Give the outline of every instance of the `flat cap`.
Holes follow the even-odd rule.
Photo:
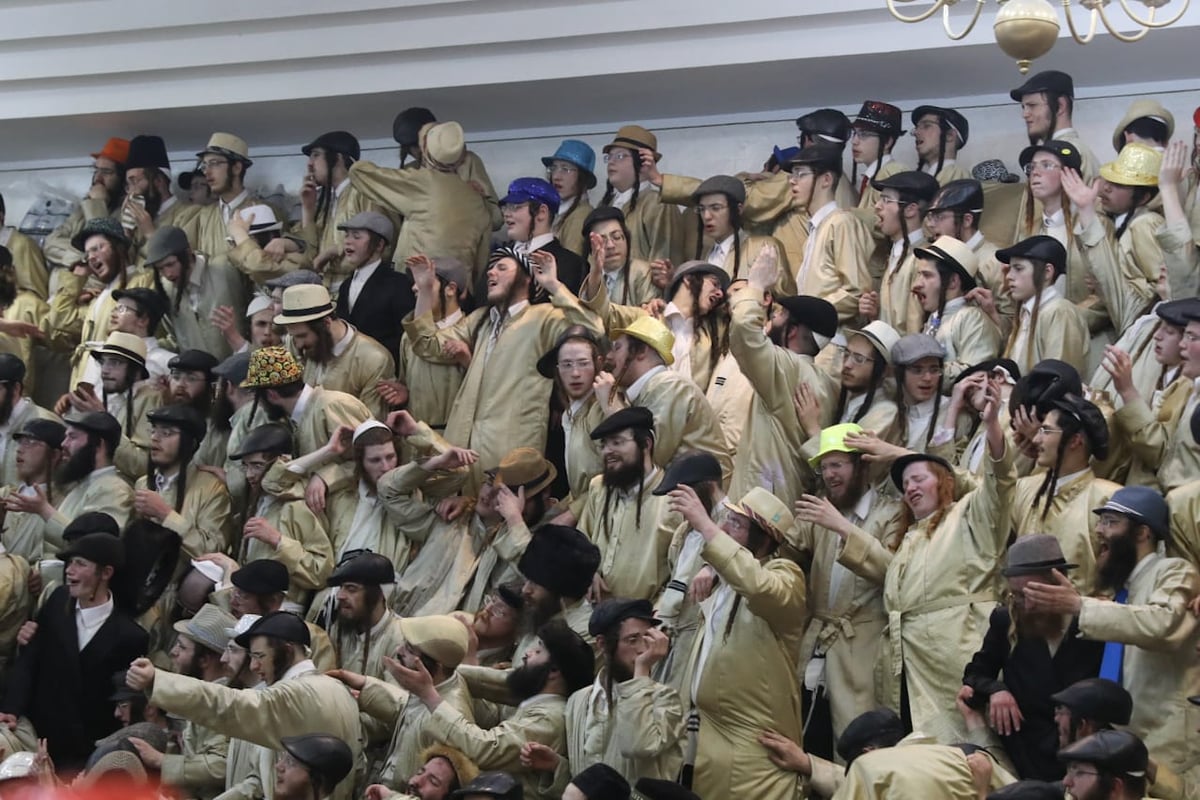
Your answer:
[[[946,358],[946,351],[943,345],[935,338],[927,334],[909,334],[900,338],[891,349],[891,359],[894,366],[909,366],[924,358],[935,358],[942,361]]]
[[[481,794],[490,796],[502,800],[523,800],[523,784],[507,772],[492,771],[478,774],[477,777],[448,796],[453,800]]]
[[[630,787],[628,781],[619,773],[606,763],[598,762],[577,773],[571,777],[570,782],[589,800],[628,800],[630,796]]]
[[[339,130],[323,133],[301,148],[301,152],[306,156],[310,156],[313,150],[318,148],[336,153],[340,153],[354,161],[360,160],[361,154],[360,144],[355,136],[348,132]]]
[[[314,778],[318,778],[323,787],[328,791],[345,779],[351,772],[354,766],[354,756],[349,746],[338,737],[326,734],[307,734],[295,736],[284,736],[280,738],[281,745],[294,759],[305,767]]]
[[[463,622],[451,615],[429,615],[423,616],[400,618],[399,627],[405,641],[417,650],[431,658],[449,670],[453,670],[461,663],[469,648],[469,637],[467,629]]]
[[[626,619],[638,619],[657,625],[662,622],[655,617],[653,606],[648,600],[639,599],[611,598],[600,603],[593,609],[588,626],[588,632],[590,636],[606,635]]]
[[[1070,416],[1079,422],[1090,449],[1091,455],[1100,460],[1107,458],[1109,447],[1109,434],[1107,422],[1101,410],[1094,404],[1076,395],[1068,394],[1047,403],[1039,404],[1038,411],[1042,414],[1052,408]]]
[[[984,211],[984,194],[981,182],[973,178],[953,180],[945,184],[938,192],[929,208],[929,212],[949,210],[965,213],[970,212],[978,215]]]
[[[691,198],[693,203],[698,203],[701,197],[708,194],[723,194],[733,202],[740,204],[745,202],[746,196],[746,190],[743,182],[729,175],[715,175],[704,180],[692,194]]]
[[[1112,725],[1128,725],[1132,714],[1133,702],[1130,693],[1117,682],[1103,678],[1096,677],[1081,680],[1050,696],[1051,703],[1067,707],[1075,718],[1088,719],[1098,723]]]
[[[309,630],[303,619],[293,613],[284,611],[275,611],[262,616],[250,629],[236,638],[235,643],[244,648],[248,648],[253,637],[260,636],[270,637],[293,643],[309,646],[311,639]]]
[[[275,278],[270,279],[264,282],[264,286],[269,290],[280,288],[285,289],[293,286],[305,284],[322,284],[322,276],[311,270],[301,269],[291,271]]]
[[[960,148],[966,145],[969,135],[969,124],[965,117],[955,109],[939,107],[930,105],[922,105],[914,109],[911,114],[911,121],[914,126],[925,116],[934,115],[945,121],[956,134]]]
[[[904,726],[899,716],[891,709],[881,707],[861,714],[850,721],[836,741],[836,752],[848,765],[858,757],[869,746],[892,746],[905,736]]]
[[[100,533],[117,538],[121,536],[121,530],[116,520],[110,515],[104,512],[90,511],[78,515],[64,528],[63,537],[65,542],[70,543],[87,534]]]
[[[257,559],[243,565],[231,574],[230,581],[236,587],[249,594],[256,595],[264,595],[280,593],[288,591],[290,579],[287,567],[280,562],[272,559]]]
[[[1162,494],[1148,486],[1130,485],[1118,489],[1101,507],[1093,509],[1093,513],[1112,512],[1121,514],[1129,518],[1137,524],[1146,524],[1158,539],[1167,540],[1170,536],[1170,513],[1168,505]]]
[[[821,108],[798,117],[795,121],[796,126],[800,132],[818,140],[843,145],[850,139],[851,123],[849,119],[843,112],[829,108]]]
[[[187,349],[170,359],[167,366],[171,370],[178,370],[188,372],[205,372],[206,379],[211,382],[214,376],[214,371],[220,362],[214,355],[205,351],[196,349]]]
[[[633,406],[618,411],[606,418],[590,432],[590,438],[595,441],[615,433],[628,429],[632,429],[653,432],[655,425],[653,414],[647,407]]]
[[[426,125],[436,122],[435,116],[429,109],[421,107],[410,107],[399,112],[393,120],[393,137],[396,142],[404,146],[414,146],[418,144],[420,131]]]
[[[111,295],[114,301],[129,299],[136,303],[141,314],[149,318],[148,328],[152,333],[157,329],[162,317],[168,312],[168,304],[164,295],[157,290],[146,287],[134,287],[126,289],[113,291]]]
[[[153,267],[170,256],[179,256],[187,252],[190,248],[190,244],[185,232],[177,226],[166,225],[158,228],[151,236],[146,245],[146,264]]]
[[[1074,98],[1074,89],[1072,77],[1064,72],[1051,70],[1041,72],[1032,76],[1022,85],[1010,91],[1010,99],[1019,102],[1025,95],[1042,92],[1047,92],[1063,96]]]
[[[189,404],[179,403],[153,409],[146,415],[151,425],[162,425],[176,427],[187,434],[196,443],[200,442],[204,437],[207,431],[207,424],[205,418]]]
[[[1078,148],[1072,143],[1059,140],[1050,140],[1039,144],[1031,145],[1023,149],[1019,156],[1019,163],[1022,168],[1026,168],[1038,153],[1047,153],[1054,156],[1061,162],[1062,166],[1080,172],[1082,165],[1082,156]]]
[[[1061,274],[1066,270],[1067,255],[1064,246],[1054,237],[1043,235],[1037,235],[1023,240],[1010,247],[999,250],[995,254],[997,259],[1002,263],[1008,264],[1015,258],[1021,258],[1044,262],[1055,267],[1056,273]]]
[[[57,449],[61,447],[65,434],[65,426],[59,421],[48,419],[36,418],[27,421],[20,429],[12,434],[12,438],[16,441],[27,438],[43,442],[53,449]]]
[[[116,418],[106,412],[97,411],[68,417],[65,421],[67,425],[100,437],[108,446],[110,454],[114,452],[119,444],[122,436],[122,430]]]
[[[1064,792],[1061,783],[1033,780],[1021,780],[991,792],[986,796],[986,800],[1063,800]]]
[[[562,619],[553,619],[537,629],[537,635],[567,683],[568,695],[591,684],[595,676],[594,653],[591,646]]]
[[[385,214],[369,210],[360,212],[337,226],[338,230],[344,231],[351,230],[364,230],[376,234],[389,244],[395,240],[395,227]]]
[[[796,151],[785,161],[780,158],[780,165],[782,170],[789,171],[794,167],[801,165],[810,165],[822,167],[826,169],[836,167],[840,170],[843,160],[843,149],[842,145],[820,140],[800,149],[791,148]]]
[[[923,172],[917,171],[900,172],[883,179],[872,179],[871,184],[874,188],[880,191],[891,189],[897,191],[902,202],[932,202],[939,188],[936,178]]]
[[[26,366],[23,360],[11,353],[0,353],[0,382],[20,382],[24,381],[26,373]]]
[[[518,571],[528,580],[564,597],[577,598],[583,597],[591,585],[594,575],[600,564],[600,550],[582,532],[575,528],[560,525],[548,524],[540,527],[533,534],[518,563]]]
[[[230,638],[225,631],[236,626],[236,620],[230,613],[211,603],[204,603],[192,618],[180,620],[174,623],[174,630],[189,637],[198,643],[217,653],[223,652]]]
[[[396,579],[394,566],[386,556],[376,553],[366,552],[357,555],[339,565],[328,578],[326,582],[327,586],[334,587],[349,583],[368,585],[384,585],[394,583]]]
[[[701,483],[708,481],[720,482],[722,478],[722,470],[719,462],[713,454],[701,451],[687,451],[679,454],[667,465],[662,481],[651,493],[655,495],[666,495],[680,485],[686,485],[694,488]]]
[[[1078,762],[1091,763],[1108,772],[1131,777],[1144,777],[1148,766],[1149,757],[1147,748],[1140,738],[1127,730],[1101,730],[1058,751],[1058,760],[1064,762]]]
[[[243,439],[237,452],[229,456],[234,460],[240,460],[246,456],[254,453],[291,454],[293,440],[291,432],[287,426],[280,423],[267,423],[251,430],[249,434]]]

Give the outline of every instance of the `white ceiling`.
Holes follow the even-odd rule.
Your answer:
[[[290,147],[330,127],[350,130],[366,143],[390,139],[392,116],[407,105],[428,105],[442,118],[459,119],[475,139],[602,131],[632,119],[665,127],[695,119],[783,119],[817,106],[855,107],[867,95],[909,107],[918,100],[938,97],[964,108],[1001,101],[1023,79],[991,40],[990,7],[976,32],[962,43],[950,43],[937,20],[906,26],[889,18],[881,0],[412,0],[289,0],[203,0],[0,0],[0,133],[7,165],[76,161],[111,135],[159,133],[176,154],[199,148],[213,130],[232,130],[248,140],[252,150]],[[1193,9],[1178,27],[1154,32],[1145,43],[1124,46],[1107,36],[1084,48],[1064,40],[1034,68],[1059,68],[1075,74],[1079,96],[1191,91],[1199,87],[1194,56],[1200,9]]]

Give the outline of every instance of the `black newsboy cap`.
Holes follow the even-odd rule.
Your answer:
[[[1049,699],[1056,705],[1061,705],[1069,709],[1074,717],[1112,725],[1127,725],[1131,717],[1133,704],[1131,694],[1117,683],[1111,680],[1097,677],[1081,680],[1052,695]]]
[[[652,412],[646,408],[638,406],[634,406],[618,411],[607,418],[591,431],[590,435],[591,439],[596,440],[627,429],[638,429],[650,431],[654,431],[654,420]]]
[[[1014,258],[1022,258],[1045,262],[1054,266],[1058,275],[1065,271],[1067,258],[1066,250],[1060,242],[1052,236],[1038,235],[1023,240],[1008,248],[998,250],[995,255],[1000,262],[1007,264]]]
[[[235,638],[235,643],[244,648],[248,648],[253,637],[260,636],[271,637],[306,646],[310,644],[311,638],[309,630],[303,619],[293,613],[284,611],[276,611],[263,616],[252,625],[246,632]]]
[[[55,449],[61,447],[65,434],[65,426],[61,423],[54,420],[37,418],[28,421],[11,437],[16,441],[26,438],[34,439],[45,443]]]
[[[901,201],[910,202],[932,202],[940,187],[935,177],[919,171],[904,171],[881,180],[872,178],[871,185],[878,190],[891,189],[899,192]]]
[[[638,619],[657,625],[662,623],[654,615],[653,605],[648,600],[636,599],[613,598],[602,602],[594,608],[589,620],[588,633],[592,636],[604,635],[614,627],[627,619]]]
[[[655,495],[664,495],[681,485],[693,486],[706,481],[721,481],[722,471],[719,461],[711,453],[700,451],[680,453],[668,465],[660,485],[651,492]]]

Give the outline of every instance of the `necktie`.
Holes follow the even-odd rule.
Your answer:
[[[1121,678],[1124,649],[1124,644],[1119,642],[1107,642],[1104,648],[1099,677],[1121,683]],[[1122,588],[1115,594],[1114,601],[1119,604],[1126,604],[1128,597],[1128,588]]]
[[[869,179],[865,174],[860,181],[859,192],[860,198],[866,190],[869,180]]]
[[[615,298],[619,273],[615,272],[609,273],[609,272],[604,273],[604,278],[606,285],[606,289],[609,295],[610,299]]]

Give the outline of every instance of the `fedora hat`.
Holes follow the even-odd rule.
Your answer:
[[[521,488],[525,489],[526,497],[531,497],[539,493],[553,482],[557,476],[557,471],[553,464],[544,457],[541,451],[528,447],[520,447],[509,451],[501,460],[496,468],[487,472],[497,483],[505,486],[515,493]]]
[[[452,121],[438,123],[429,123],[421,129],[422,152],[426,160],[433,166],[441,171],[453,171],[465,155],[465,139],[463,129],[459,123]]]
[[[667,366],[673,365],[674,361],[673,349],[675,338],[668,328],[660,321],[650,316],[643,316],[636,319],[626,327],[610,330],[610,339],[614,341],[620,336],[626,335],[643,342],[650,346],[662,359]]]
[[[146,361],[146,345],[143,339],[135,335],[118,331],[114,331],[109,334],[104,343],[91,347],[91,356],[98,360],[105,355],[119,356],[131,362],[136,366],[144,370]]]
[[[1019,537],[1008,549],[1007,564],[1002,571],[1003,577],[1013,577],[1046,573],[1052,570],[1066,571],[1079,566],[1066,561],[1060,543],[1056,537],[1046,534],[1035,534]]]
[[[129,140],[117,137],[111,137],[105,143],[99,152],[94,152],[90,154],[92,158],[104,158],[119,164],[123,165],[127,162],[129,155],[131,143]]]
[[[933,260],[946,265],[960,277],[964,294],[976,288],[979,268],[978,259],[974,252],[963,242],[951,236],[940,236],[931,244],[913,249],[914,254],[917,258]]]
[[[173,626],[176,632],[187,636],[196,642],[217,653],[223,652],[231,637],[225,631],[236,626],[237,620],[229,613],[211,603],[205,603],[192,618],[175,622]]]
[[[762,527],[767,534],[776,542],[782,542],[793,521],[793,515],[782,501],[763,487],[754,487],[736,503],[726,499],[724,504],[728,509],[751,519]]]
[[[303,284],[285,289],[282,296],[282,310],[273,320],[276,325],[284,325],[308,322],[332,315],[334,311],[334,305],[327,289],[321,284]]]
[[[1127,186],[1158,187],[1158,175],[1162,162],[1162,153],[1155,148],[1140,142],[1131,142],[1121,149],[1116,160],[1102,165],[1099,170],[1100,176],[1110,183]]]
[[[588,189],[593,188],[597,182],[595,174],[595,154],[593,149],[583,141],[575,139],[565,139],[560,144],[555,152],[550,156],[541,157],[542,164],[548,168],[557,160],[569,163],[577,167],[583,175],[584,186]]]
[[[620,147],[633,150],[648,149],[652,151],[656,162],[662,158],[662,154],[658,152],[657,137],[650,131],[640,125],[626,125],[619,129],[613,141],[603,147],[603,153],[608,154],[612,149]]]

